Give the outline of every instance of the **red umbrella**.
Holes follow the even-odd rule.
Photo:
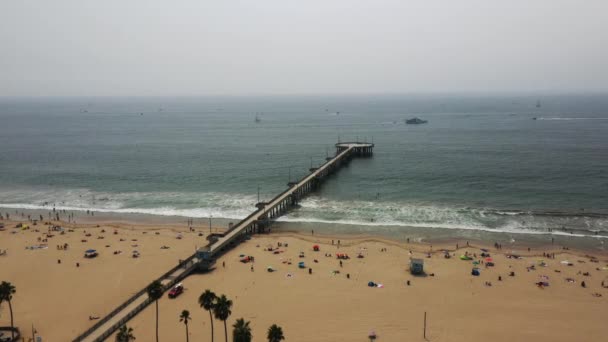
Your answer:
[[[493,259],[490,257],[488,257],[484,259],[486,260],[484,261],[489,262],[493,262]]]

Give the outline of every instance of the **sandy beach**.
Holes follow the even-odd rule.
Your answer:
[[[191,312],[190,340],[210,340],[209,315],[198,306],[197,299],[205,289],[226,295],[234,302],[228,330],[238,317],[251,321],[254,340],[265,340],[266,331],[271,324],[279,324],[289,341],[367,341],[368,333],[373,329],[381,341],[423,340],[423,315],[427,312],[427,339],[434,341],[501,341],[524,340],[547,341],[596,341],[604,338],[603,320],[608,314],[608,288],[601,288],[602,280],[608,285],[608,255],[559,249],[495,250],[491,242],[483,246],[474,241],[468,248],[465,241],[443,245],[409,244],[369,237],[323,236],[276,232],[256,236],[221,256],[212,272],[192,275],[183,281],[185,292],[175,299],[168,299],[166,293],[160,301],[160,338],[164,341],[185,340],[184,326],[179,321],[179,315],[184,308]],[[204,244],[208,230],[197,228],[193,232],[184,224],[134,224],[106,222],[88,222],[74,226],[62,223],[65,233],[54,232],[47,238],[47,227],[40,224],[25,230],[14,228],[17,222],[4,220],[5,230],[0,232],[0,249],[8,251],[0,260],[0,279],[12,282],[18,289],[13,301],[16,323],[27,337],[31,332],[32,323],[44,341],[69,341],[95,323],[88,316],[102,316]],[[154,336],[154,306],[150,306],[127,324],[133,327],[138,341],[152,341]],[[483,260],[481,248],[487,248],[496,266],[479,265],[480,276],[471,276],[472,260],[464,261],[458,257],[467,253],[475,260]],[[411,276],[408,270],[410,257],[422,258],[427,276]],[[4,304],[0,310],[0,325],[9,325],[8,308]],[[216,339],[223,340],[223,324],[215,321]],[[83,257],[87,249],[97,249],[99,256],[90,260]],[[241,263],[241,255],[256,257],[254,263]],[[351,259],[339,261],[335,253],[347,253]],[[541,288],[535,284],[546,280],[550,285]],[[555,259],[543,257],[543,253],[555,253]],[[451,259],[444,258],[444,248],[450,251]],[[368,287],[370,280],[383,287]],[[141,254],[137,259],[131,256],[135,249]],[[507,258],[507,254],[517,254],[522,258]],[[298,268],[298,263],[304,261],[305,269]],[[279,252],[267,251],[268,247],[277,248]],[[312,251],[315,244],[319,245],[320,251]],[[67,243],[67,250],[57,248]],[[268,265],[276,271],[267,272]]]

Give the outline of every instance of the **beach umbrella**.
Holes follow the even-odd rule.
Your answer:
[[[85,253],[93,253],[97,251],[93,249],[88,249],[90,250],[86,250]]]
[[[489,262],[493,262],[493,259],[490,257],[484,259],[486,260],[484,261]]]

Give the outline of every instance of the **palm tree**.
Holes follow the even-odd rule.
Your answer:
[[[156,307],[156,342],[160,341],[159,340],[158,333],[159,318],[158,305],[158,299],[160,299],[161,298],[164,291],[164,288],[160,281],[156,280],[149,285],[146,290],[150,299],[154,301],[155,301]]]
[[[210,319],[211,325],[211,341],[213,342],[214,340],[214,331],[212,311],[214,309],[215,303],[217,297],[214,292],[213,292],[208,289],[203,293],[202,293],[198,300],[199,303],[201,307],[202,307],[209,312]]]
[[[11,301],[13,296],[16,292],[16,288],[11,283],[4,281],[0,285],[0,305],[3,301],[7,301],[9,305],[11,325],[11,335],[13,341],[14,339],[14,325],[13,314],[12,303]]]
[[[280,341],[285,339],[284,335],[283,334],[282,328],[278,326],[274,323],[268,330],[267,337],[269,342],[280,342]]]
[[[130,342],[135,340],[136,339],[133,334],[133,328],[124,325],[119,328],[115,341],[118,342]]]
[[[190,312],[187,310],[183,310],[179,318],[180,318],[180,322],[184,321],[186,332],[186,342],[189,342],[188,322],[188,321],[192,319],[190,316]]]
[[[223,321],[225,330],[225,341],[228,342],[226,321],[231,313],[232,301],[228,299],[225,295],[221,295],[216,301],[215,305],[213,309],[215,318]]]
[[[233,342],[251,342],[252,338],[251,328],[249,327],[250,322],[246,321],[242,318],[236,320],[236,322],[233,326],[234,330],[233,331]]]

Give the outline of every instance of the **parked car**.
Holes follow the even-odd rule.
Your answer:
[[[183,293],[183,285],[180,283],[171,288],[171,289],[168,294],[169,299],[170,298],[174,298],[178,296]]]

